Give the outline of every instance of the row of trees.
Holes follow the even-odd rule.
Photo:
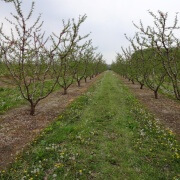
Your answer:
[[[106,65],[101,54],[98,54],[94,51],[98,48],[93,48],[91,40],[86,40],[89,36],[89,34],[82,36],[79,35],[79,28],[86,19],[86,15],[80,16],[77,22],[73,19],[66,22],[62,20],[63,28],[58,34],[52,33],[48,38],[42,30],[43,21],[41,23],[41,14],[33,23],[32,17],[35,3],[33,1],[29,13],[25,15],[21,7],[22,2],[19,0],[14,0],[9,3],[14,5],[16,14],[11,13],[13,20],[6,19],[11,26],[10,33],[5,33],[5,31],[2,24],[0,28],[0,69],[5,69],[10,77],[19,89],[24,99],[25,99],[30,103],[31,107],[30,115],[34,115],[35,111],[35,108],[39,102],[53,92],[54,88],[58,83],[64,90],[64,94],[67,94],[67,91],[71,84],[76,80],[79,86],[82,79],[84,78],[86,83],[87,77],[92,78],[106,69]],[[49,80],[51,85],[47,84]]]
[[[122,48],[122,54],[118,54],[116,60],[112,65],[112,69],[120,74],[134,83],[136,80],[140,85],[141,90],[144,85],[148,86],[154,93],[156,100],[158,97],[158,91],[163,84],[165,88],[169,83],[173,87],[173,91],[176,99],[180,100],[180,40],[177,36],[177,33],[180,27],[178,25],[178,19],[177,13],[174,19],[173,25],[168,25],[168,13],[164,13],[159,10],[157,15],[149,11],[154,20],[154,25],[150,26],[144,27],[142,22],[140,20],[140,24],[138,27],[135,23],[134,25],[138,30],[133,38],[130,38],[125,35],[125,36],[130,43],[129,47],[125,49]]]

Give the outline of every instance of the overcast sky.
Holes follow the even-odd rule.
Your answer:
[[[180,12],[180,0],[35,0],[35,15],[42,12],[42,18],[45,22],[44,24],[44,28],[47,32],[47,34],[52,32],[59,32],[59,28],[62,27],[61,22],[62,19],[76,18],[77,19],[79,15],[87,14],[88,18],[81,28],[81,34],[86,34],[92,31],[90,38],[92,38],[94,46],[98,46],[98,52],[102,53],[107,63],[109,64],[115,59],[116,53],[121,51],[121,46],[127,47],[129,43],[127,41],[124,36],[124,33],[132,37],[136,30],[132,23],[133,20],[137,25],[140,19],[147,25],[152,23],[152,19],[148,12],[146,11],[150,10],[156,13],[158,9],[165,12],[169,12],[169,15],[172,20],[176,12]],[[9,13],[14,11],[11,4],[0,1],[0,22],[3,22],[5,17],[9,17]],[[23,0],[23,8],[26,13],[30,4],[31,0]]]

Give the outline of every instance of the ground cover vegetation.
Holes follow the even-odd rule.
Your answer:
[[[102,78],[86,93],[80,97],[67,108],[65,112],[58,117],[55,122],[44,130],[21,155],[18,156],[15,161],[7,170],[1,171],[0,175],[1,179],[90,179],[172,179],[178,179],[179,159],[179,144],[174,134],[169,129],[165,129],[137,100],[122,83],[118,76],[111,72],[106,72]]]

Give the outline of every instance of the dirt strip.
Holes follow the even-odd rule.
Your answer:
[[[129,87],[133,94],[139,99],[141,103],[145,105],[150,112],[154,114],[156,118],[158,118],[161,123],[167,128],[171,129],[173,132],[177,134],[177,138],[180,139],[180,102],[170,99],[167,97],[163,95],[159,94],[159,99],[155,99],[152,91],[145,87],[142,89],[140,89],[140,85],[137,83],[133,84],[126,79],[121,78],[121,79],[126,86]]]
[[[9,111],[4,115],[0,117],[0,169],[4,169],[9,163],[13,162],[13,160],[18,153],[22,151],[24,147],[25,147],[46,127],[67,107],[69,103],[70,103],[76,98],[86,91],[97,79],[101,78],[102,74],[94,78],[86,83],[81,82],[81,87],[77,87],[74,83],[69,89],[67,95],[62,95],[62,91],[58,91],[53,93],[47,98],[40,102],[37,107],[35,116],[29,116],[29,107],[25,106],[18,108],[13,109]]]

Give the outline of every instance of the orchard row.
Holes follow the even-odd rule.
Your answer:
[[[79,16],[79,20],[71,19],[66,22],[62,21],[62,27],[60,33],[53,33],[48,36],[42,30],[43,23],[41,20],[41,14],[34,22],[32,17],[34,10],[35,3],[33,2],[29,12],[26,16],[22,9],[22,2],[18,0],[12,0],[9,4],[14,6],[15,14],[11,13],[12,16],[12,20],[6,19],[8,24],[10,27],[9,29],[3,27],[3,23],[0,29],[0,78],[4,80],[7,78],[11,80],[17,86],[23,97],[26,100],[30,103],[31,109],[30,114],[34,116],[35,108],[40,101],[52,93],[57,84],[64,89],[64,94],[67,94],[69,86],[76,81],[79,87],[82,79],[86,82],[87,78],[92,78],[106,69],[106,65],[102,55],[99,53],[95,53],[97,48],[93,47],[92,42],[89,38],[89,34],[82,36],[79,33],[80,27],[88,16]],[[46,83],[50,81],[52,83]]]
[[[178,18],[177,13],[171,25],[169,25],[168,13],[164,13],[160,11],[158,11],[157,15],[149,11],[154,20],[154,25],[145,27],[141,21],[139,26],[135,24],[133,25],[138,29],[134,37],[130,38],[125,35],[125,36],[130,43],[130,45],[127,49],[122,48],[122,54],[118,54],[116,60],[112,65],[112,69],[118,73],[120,73],[123,77],[127,78],[134,83],[135,81],[139,83],[142,90],[144,84],[153,91],[156,99],[158,98],[158,92],[161,87],[164,91],[168,92],[172,91],[176,99],[180,100],[180,40],[177,36],[180,28],[178,25]]]

